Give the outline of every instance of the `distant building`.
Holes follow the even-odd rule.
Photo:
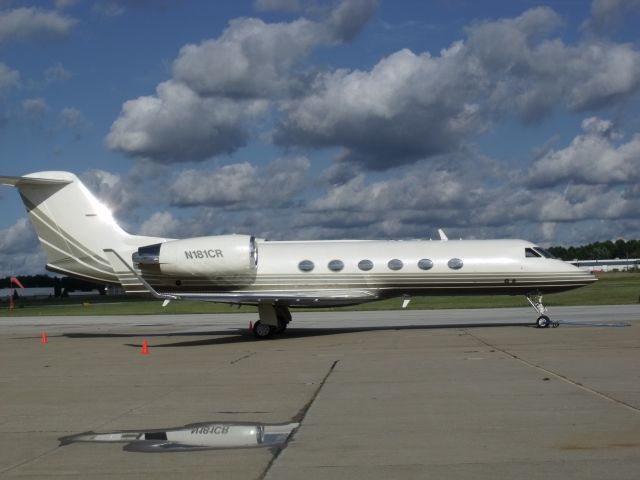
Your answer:
[[[14,293],[15,289],[20,297],[30,297],[32,298],[37,297],[44,298],[53,297],[54,293],[54,287],[39,287],[37,288],[4,288],[0,289],[0,299],[5,299]]]
[[[613,270],[627,271],[630,270],[640,270],[640,259],[609,259],[607,260],[577,260],[568,262],[580,268],[591,271],[601,271],[605,272]]]
[[[32,298],[45,298],[54,297],[55,293],[54,287],[35,287],[31,288],[4,288],[0,289],[0,300],[3,300],[14,294],[14,290],[17,291],[19,297]],[[68,292],[68,296],[95,296],[100,294],[101,287],[96,287],[96,289],[86,291],[82,290],[72,291]]]

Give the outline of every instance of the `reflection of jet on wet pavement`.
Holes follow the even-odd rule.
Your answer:
[[[61,445],[80,442],[99,442],[114,443],[118,442],[127,443],[123,450],[141,452],[163,452],[234,448],[261,447],[270,447],[284,444],[300,423],[276,424],[266,424],[233,422],[221,422],[219,423],[198,423],[176,428],[139,431],[121,431],[102,433],[88,432],[59,438]]]

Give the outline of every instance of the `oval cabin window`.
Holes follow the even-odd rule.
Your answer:
[[[328,268],[333,271],[338,272],[336,271],[341,271],[344,267],[344,263],[340,260],[336,259],[331,261],[328,264]]]
[[[448,267],[455,270],[461,269],[463,266],[463,262],[461,259],[457,258],[453,258],[448,261]]]
[[[360,270],[367,271],[371,270],[373,267],[373,263],[371,260],[365,259],[366,260],[362,260],[358,263],[358,267]]]
[[[312,261],[308,260],[304,260],[298,263],[298,269],[304,272],[309,272],[313,270],[314,268],[314,264]]]
[[[418,263],[418,267],[422,270],[430,270],[433,266],[433,261],[429,259],[420,259]]]
[[[403,268],[403,262],[399,259],[393,259],[388,262],[388,268],[395,271],[399,270]]]

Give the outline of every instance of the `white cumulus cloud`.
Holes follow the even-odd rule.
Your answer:
[[[6,65],[0,61],[0,93],[12,87],[18,86],[20,77],[19,72],[13,70]]]
[[[240,209],[250,208],[261,205],[273,208],[289,205],[294,197],[305,189],[310,161],[304,157],[276,159],[262,168],[246,162],[227,165],[211,171],[188,170],[181,172],[170,189],[171,203],[177,206],[185,206],[204,205]]]
[[[50,11],[32,7],[22,7],[10,10],[0,12],[0,45],[13,41],[22,40],[29,40],[34,38],[61,37],[68,34],[78,21],[74,18],[55,11]]]
[[[139,234],[153,236],[175,238],[182,238],[186,237],[184,228],[181,222],[177,219],[169,212],[165,211],[153,213],[142,225],[139,230]]]
[[[257,10],[262,11],[278,11],[293,12],[297,11],[301,9],[301,5],[299,0],[254,0],[254,6]]]
[[[173,78],[158,85],[155,95],[143,96],[125,103],[119,116],[113,124],[106,140],[107,147],[134,157],[146,158],[162,163],[189,161],[201,161],[216,155],[234,152],[247,142],[248,122],[266,112],[269,104],[275,97],[285,94],[296,82],[294,78],[296,66],[317,46],[338,43],[349,39],[362,28],[369,18],[377,2],[373,0],[342,0],[323,20],[313,21],[302,18],[289,22],[267,23],[257,18],[243,18],[232,20],[220,37],[184,46],[173,64]]]
[[[456,150],[497,121],[514,115],[525,123],[538,121],[559,108],[579,113],[620,104],[640,90],[640,51],[632,44],[618,44],[600,39],[585,39],[572,46],[553,36],[561,24],[561,18],[550,8],[539,7],[527,11],[518,17],[476,23],[466,29],[467,39],[455,42],[436,57],[427,52],[419,54],[404,49],[383,58],[370,71],[354,70],[338,70],[318,75],[304,94],[279,102],[283,116],[273,138],[280,145],[316,147],[340,146],[348,150],[343,160],[357,163],[371,169],[385,169]]]
[[[242,18],[231,21],[229,26],[218,39],[204,41],[198,45],[189,44],[183,47],[173,66],[174,78],[186,84],[196,92],[203,96],[220,95],[234,97],[262,97],[267,96],[285,87],[289,79],[288,73],[294,63],[307,55],[311,48],[317,44],[320,31],[317,24],[305,19],[299,19],[289,23],[266,23],[256,18]]]
[[[595,185],[600,184],[620,184],[635,183],[640,181],[640,134],[634,135],[628,142],[619,144],[615,141],[621,137],[615,132],[612,122],[595,117],[591,117],[584,120],[582,125],[585,133],[575,137],[567,147],[557,150],[551,150],[532,164],[528,176],[528,183],[535,187],[547,187],[569,182],[579,184]]]
[[[259,100],[235,101],[223,98],[201,98],[192,90],[183,84],[172,81],[168,81],[159,85],[155,96],[144,96],[126,102],[118,119],[114,122],[106,139],[106,144],[110,149],[123,152],[135,157],[148,158],[163,163],[181,162],[205,159],[220,153],[230,153],[245,144],[247,137],[244,122],[262,113],[267,106],[266,102]]]

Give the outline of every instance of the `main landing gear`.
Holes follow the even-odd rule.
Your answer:
[[[551,327],[555,328],[559,326],[559,323],[551,320],[547,314],[547,309],[542,302],[542,294],[538,294],[534,295],[526,295],[526,297],[531,306],[535,309],[539,316],[536,320],[536,328],[546,328]]]
[[[258,305],[259,320],[253,326],[253,333],[256,339],[266,339],[271,337],[276,334],[280,334],[284,332],[292,318],[288,308],[281,305],[262,304]]]

